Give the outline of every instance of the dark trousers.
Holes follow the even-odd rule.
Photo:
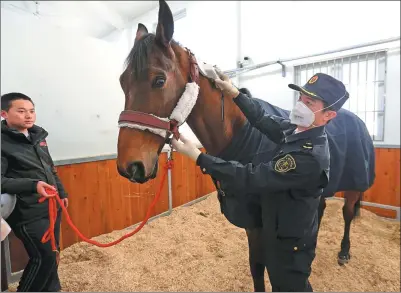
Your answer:
[[[18,286],[17,292],[53,292],[60,291],[61,289],[60,281],[58,276],[57,253],[52,251],[51,242],[42,243],[41,240],[44,234],[49,227],[49,218],[43,218],[34,221],[34,222],[13,227],[14,234],[21,240],[29,256],[29,261],[24,271]],[[59,244],[61,217],[61,210],[59,210],[55,226],[55,235],[57,247],[59,251]]]
[[[276,239],[270,239],[270,249],[267,250],[267,266],[266,266],[273,292],[313,292],[313,289],[309,281],[312,263],[315,257],[316,242],[308,240],[294,238]]]

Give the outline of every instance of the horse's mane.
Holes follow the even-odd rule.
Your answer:
[[[135,41],[135,43],[125,61],[125,66],[127,70],[128,68],[130,72],[134,77],[135,79],[139,79],[142,74],[148,70],[150,56],[155,47],[154,44],[156,40],[155,34],[149,33],[140,39]],[[165,65],[170,63],[167,62],[167,58],[163,53],[160,48],[160,57]],[[181,44],[174,40],[171,41],[171,44],[181,46]]]

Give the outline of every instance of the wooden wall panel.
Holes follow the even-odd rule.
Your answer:
[[[400,207],[400,149],[375,148],[376,162],[376,178],[372,187],[364,193],[362,201]],[[396,218],[397,214],[396,211],[378,207],[363,206],[363,208],[375,213],[380,216],[391,218]],[[343,193],[339,192],[335,196],[343,198]]]
[[[400,207],[400,149],[392,149],[376,148],[376,179],[374,184],[364,195],[364,201],[371,202]]]
[[[148,209],[158,190],[166,161],[166,154],[161,154],[159,162],[159,172],[156,179],[143,185],[132,183],[118,174],[115,160],[108,160],[70,165],[56,167],[60,177],[69,195],[69,206],[68,211],[73,222],[76,226],[85,236],[89,238],[125,228],[140,222],[144,219]],[[65,248],[79,241],[78,237],[67,223],[65,216],[63,216],[62,229],[62,246]],[[163,186],[161,198],[152,211],[151,217],[164,212],[168,210],[168,183],[166,178]]]
[[[13,273],[18,272],[24,269],[27,264],[29,260],[29,258],[22,241],[19,240],[12,231],[11,231],[8,237],[9,242],[10,258],[12,260],[11,265],[11,272]]]
[[[203,174],[198,166],[190,159],[176,152],[173,153],[174,167],[172,173],[172,186],[173,208],[180,206],[215,191],[213,183],[210,176]],[[202,149],[200,150],[204,152],[206,150]]]
[[[138,223],[142,221],[160,185],[167,157],[164,152],[159,158],[159,171],[156,179],[142,185],[132,183],[118,174],[115,160],[109,160],[61,166],[57,167],[59,175],[69,195],[69,201],[70,205],[68,209],[73,222],[82,233],[89,238],[125,228]],[[366,192],[363,200],[367,201],[400,207],[400,149],[392,149],[376,148],[376,180],[373,186]],[[177,207],[215,191],[212,181],[208,175],[204,175],[194,162],[182,155],[174,152],[174,166],[172,174],[173,207]],[[11,234],[9,238],[10,242],[11,258],[13,271],[17,271],[25,266],[27,259],[27,255],[19,252],[23,247],[19,240]],[[61,247],[65,248],[80,241],[63,216],[61,235]],[[167,178],[164,183],[160,200],[152,211],[152,216],[168,211],[168,183]],[[392,218],[396,216],[395,212],[374,207],[362,207],[379,215]],[[342,197],[341,193],[335,195]]]
[[[196,168],[197,168],[192,160],[187,157],[176,152],[173,153],[174,167],[172,173],[172,188],[173,208],[180,206],[197,198],[196,189]]]
[[[379,216],[392,219],[396,219],[397,215],[397,211],[393,210],[376,207],[368,206],[362,206],[362,209],[367,210],[374,213]],[[361,213],[361,217],[363,217],[363,210]]]
[[[160,157],[158,175],[156,179],[142,185],[132,183],[118,174],[115,160],[109,160],[61,166],[57,167],[59,175],[69,195],[69,201],[70,205],[68,209],[73,222],[82,233],[89,238],[125,228],[138,223],[142,221],[159,187],[167,157],[164,152]],[[376,164],[376,180],[374,186],[365,193],[364,201],[367,201],[400,207],[400,149],[384,149],[376,148],[377,157]],[[175,151],[173,155],[174,167],[172,171],[173,208],[178,207],[216,190],[209,176],[203,174],[193,161]],[[63,216],[61,241],[62,249],[80,241]],[[168,183],[166,178],[163,188],[161,199],[153,210],[151,217],[162,213],[168,210]],[[390,212],[377,208],[366,208],[382,216],[394,217],[394,212]],[[341,197],[341,193],[336,195]]]

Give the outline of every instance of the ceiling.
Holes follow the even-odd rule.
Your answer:
[[[1,8],[8,9],[20,14],[29,14],[49,22],[57,26],[96,38],[102,38],[114,31],[125,28],[132,20],[154,8],[158,7],[158,1],[1,1]]]

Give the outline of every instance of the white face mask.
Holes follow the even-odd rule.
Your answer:
[[[309,127],[314,124],[313,123],[315,119],[315,113],[317,112],[314,112],[310,109],[301,101],[297,101],[289,116],[291,123],[300,126],[305,127]]]

